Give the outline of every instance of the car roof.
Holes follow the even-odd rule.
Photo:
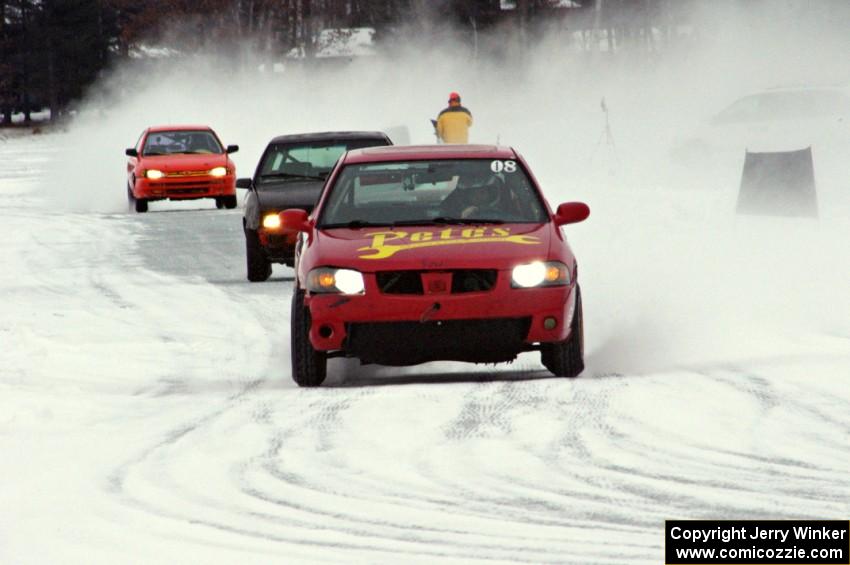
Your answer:
[[[848,85],[833,83],[826,83],[824,84],[797,84],[775,85],[756,92],[756,94],[760,93],[775,92],[801,92],[824,91],[837,91],[848,92]]]
[[[849,90],[841,88],[819,87],[817,88],[773,88],[750,93],[737,98],[740,99],[758,96],[783,95],[811,95],[834,94],[838,94],[846,98]]]
[[[281,143],[290,143],[339,140],[368,139],[377,139],[384,140],[388,138],[385,133],[378,131],[340,131],[338,132],[319,132],[292,134],[277,136],[271,140],[270,144]]]
[[[178,131],[186,131],[190,130],[194,131],[203,130],[207,130],[211,131],[210,126],[204,125],[196,125],[176,124],[174,125],[164,125],[152,126],[148,128],[149,132]]]
[[[397,161],[424,160],[457,159],[513,159],[518,156],[513,149],[509,147],[490,145],[472,145],[442,144],[438,145],[398,146],[374,147],[349,151],[344,158],[345,164]]]

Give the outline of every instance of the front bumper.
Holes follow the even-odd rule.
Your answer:
[[[494,287],[489,291],[459,293],[402,295],[380,293],[374,274],[364,274],[366,291],[361,295],[309,294],[304,298],[311,315],[310,341],[315,349],[358,358],[364,361],[390,365],[413,364],[435,360],[454,360],[484,362],[506,361],[515,358],[517,354],[534,348],[535,344],[562,341],[568,338],[575,304],[574,284],[569,286],[522,289],[510,288],[510,272],[500,272]],[[549,319],[549,328],[544,324]]]
[[[151,200],[168,199],[175,200],[192,199],[227,196],[232,196],[236,194],[235,183],[235,176],[231,175],[223,177],[206,176],[165,178],[154,180],[144,178],[137,180],[134,192],[135,198]]]
[[[261,227],[258,231],[260,243],[268,259],[275,262],[283,262],[291,264],[294,259],[294,253],[295,247],[298,237],[298,232],[281,229],[272,230]]]

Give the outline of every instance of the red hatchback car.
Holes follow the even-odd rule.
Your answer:
[[[511,148],[491,146],[438,145],[360,149],[346,153],[336,165],[311,217],[303,210],[288,209],[280,213],[282,224],[301,233],[296,251],[296,280],[291,311],[292,375],[300,386],[317,386],[324,382],[328,357],[354,357],[366,363],[400,366],[442,360],[492,363],[513,361],[520,352],[540,350],[543,364],[557,376],[575,377],[584,369],[582,311],[576,261],[560,227],[587,219],[590,210],[584,203],[566,203],[551,211],[524,159]]]
[[[235,166],[228,154],[238,151],[238,145],[229,145],[225,148],[213,130],[207,126],[193,125],[151,127],[143,131],[135,147],[126,149],[125,153],[129,158],[127,164],[127,194],[130,207],[140,213],[148,211],[148,202],[162,199],[183,200],[214,198],[218,208],[233,208],[237,207]]]

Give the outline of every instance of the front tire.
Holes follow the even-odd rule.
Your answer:
[[[267,280],[272,274],[272,268],[271,264],[265,256],[260,242],[257,230],[245,229],[247,278],[251,282],[262,282]]]
[[[221,202],[222,200],[223,206],[227,209],[232,209],[236,208],[238,203],[236,195],[230,195],[221,197]]]
[[[291,309],[291,344],[292,376],[294,381],[301,387],[319,387],[326,378],[327,366],[327,354],[314,349],[309,338],[309,333],[311,325],[311,318],[309,310],[304,304],[304,290],[296,289],[293,293]]]
[[[224,208],[224,204],[223,199],[222,197],[215,197],[215,204],[217,209],[221,209]]]
[[[584,358],[583,312],[580,288],[576,284],[576,305],[571,327],[570,337],[565,341],[552,344],[545,344],[541,351],[541,360],[544,366],[556,376],[571,378],[577,377],[584,369]]]
[[[132,187],[128,184],[127,189],[128,208],[130,212],[134,211],[138,213],[143,213],[148,211],[148,204],[147,200],[143,199],[136,199],[133,192]]]

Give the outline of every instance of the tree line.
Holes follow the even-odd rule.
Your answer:
[[[434,21],[449,26],[472,45],[482,36],[516,37],[516,43],[494,42],[520,49],[533,42],[542,26],[560,25],[577,31],[581,48],[615,50],[625,42],[644,43],[649,50],[657,41],[657,30],[671,29],[684,5],[694,0],[215,0],[0,0],[0,124],[10,124],[13,112],[23,112],[28,123],[32,112],[49,107],[52,118],[60,117],[111,64],[146,56],[145,47],[172,48],[181,53],[239,47],[267,56],[270,61],[293,52],[308,59],[315,54],[322,29],[344,30],[359,27],[374,28],[376,45],[390,41],[402,27],[406,33],[434,33]]]

